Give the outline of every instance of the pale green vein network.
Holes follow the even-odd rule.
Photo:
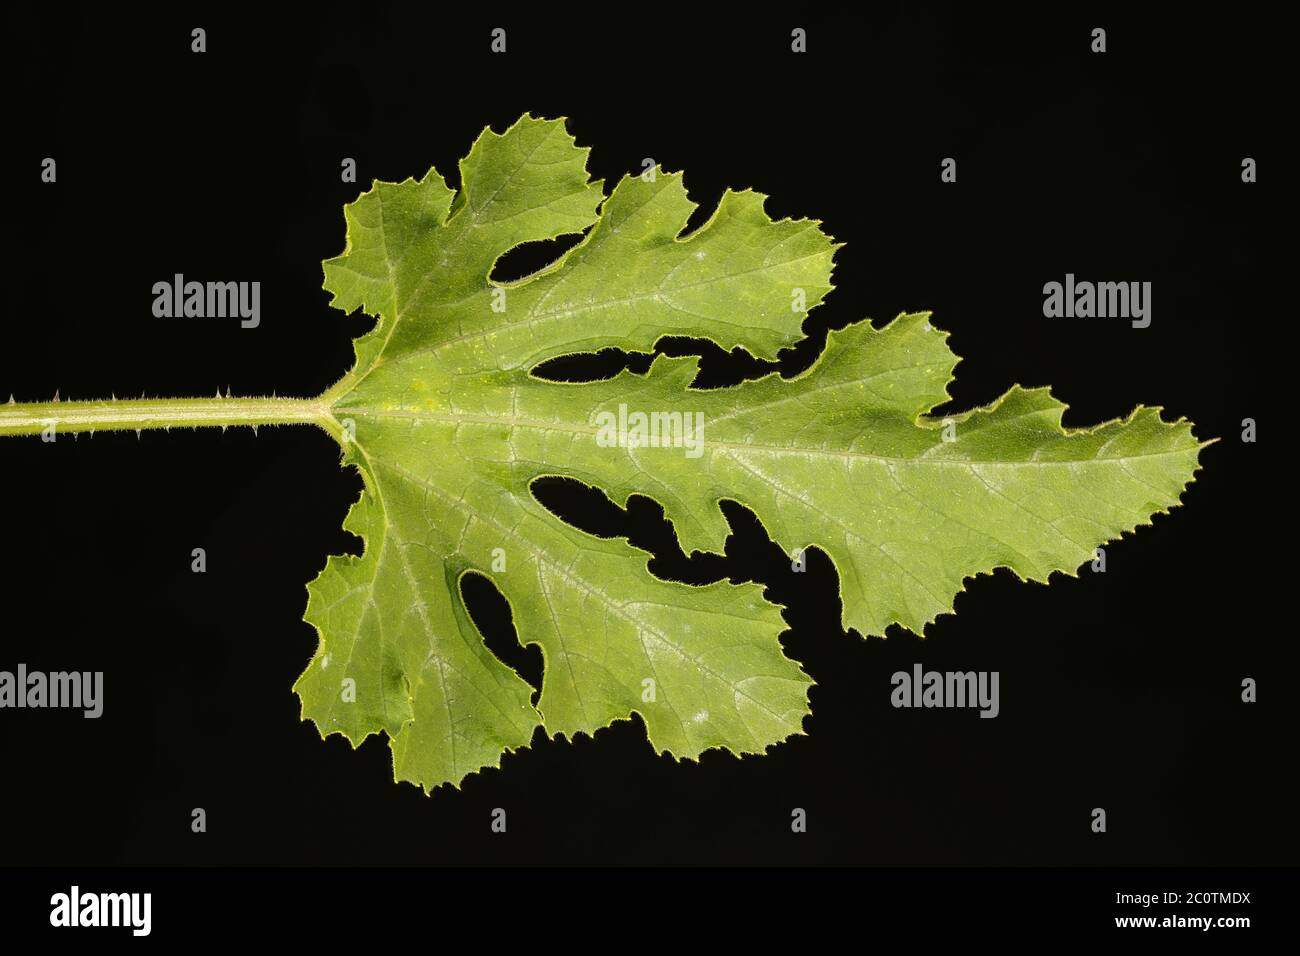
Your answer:
[[[864,322],[832,335],[818,364],[793,381],[773,376],[725,390],[692,390],[696,359],[658,359],[649,373],[578,386],[533,379],[528,370],[555,356],[610,347],[647,350],[666,334],[701,337],[768,357],[799,339],[802,319],[830,290],[835,245],[812,220],[769,220],[759,193],[728,191],[705,227],[682,235],[692,208],[678,173],[623,177],[607,198],[562,122],[524,117],[502,135],[486,129],[461,164],[458,194],[435,171],[400,184],[378,183],[348,207],[344,254],[325,262],[325,285],[337,307],[377,315],[377,327],[357,342],[357,366],[328,396],[334,418],[351,430],[344,457],[360,469],[366,487],[344,524],[366,542],[361,556],[334,556],[311,586],[307,617],[320,631],[319,650],[296,685],[307,718],[355,743],[382,730],[391,737],[396,777],[430,789],[499,762],[504,753],[526,745],[539,725],[549,734],[589,733],[639,712],[655,749],[691,759],[712,747],[753,754],[802,731],[811,680],[780,649],[782,618],[757,585],[689,587],[651,577],[643,552],[569,528],[533,500],[528,485],[539,476],[562,475],[590,483],[621,503],[637,492],[662,502],[685,548],[720,551],[728,529],[717,502],[732,498],[751,508],[787,552],[814,544],[829,553],[841,575],[845,624],[872,635],[897,622],[918,632],[951,605],[965,578],[1003,566],[1032,581],[1075,570],[1099,546],[1177,504],[1197,465],[1198,444],[1185,421],[1166,423],[1154,408],[1090,429],[1062,430],[1062,406],[1044,389],[1013,389],[993,405],[941,422],[926,415],[945,400],[956,359],[926,314],[902,315],[879,331]],[[546,675],[536,708],[531,688],[489,651],[463,608],[458,581],[469,570],[489,576],[509,600],[520,640],[542,648]],[[703,416],[697,457],[678,447],[606,447],[599,422],[620,408]],[[548,268],[497,290],[489,277],[498,258],[518,245],[583,232],[581,241]]]

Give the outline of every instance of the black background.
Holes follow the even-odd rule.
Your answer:
[[[1164,864],[1292,863],[1294,729],[1285,713],[1293,672],[1280,658],[1295,634],[1278,616],[1289,493],[1274,498],[1262,450],[1284,434],[1272,395],[1286,295],[1264,258],[1278,240],[1274,129],[1292,122],[1273,102],[1269,23],[1087,9],[1052,13],[886,4],[853,16],[626,5],[597,12],[393,11],[366,4],[321,8],[298,18],[193,12],[126,19],[52,9],[11,22],[9,46],[24,71],[10,115],[14,172],[0,394],[25,401],[116,396],[316,395],[344,373],[367,319],[330,310],[319,263],[343,248],[343,208],[375,179],[398,180],[435,166],[448,177],[485,123],[500,131],[522,113],[566,117],[596,176],[612,182],[648,157],[685,175],[702,220],[727,186],[766,192],[771,216],[814,216],[840,241],[835,291],[805,326],[812,340],[789,358],[786,372],[808,361],[827,327],[929,308],[961,357],[951,410],[987,403],[1013,384],[1052,385],[1072,425],[1088,425],[1154,403],[1214,438],[1182,507],[1107,549],[1107,572],[1024,585],[1005,570],[973,580],[923,640],[894,627],[884,640],[841,631],[834,569],[818,554],[802,576],[742,510],[724,560],[680,556],[655,507],[642,501],[625,517],[587,495],[558,496],[577,522],[655,550],[651,568],[665,577],[759,579],[789,608],[785,648],[816,679],[806,733],[757,760],[710,752],[696,765],[654,755],[638,719],[572,742],[545,740],[432,797],[393,782],[385,740],[322,742],[289,689],[314,650],[304,588],[330,554],[357,548],[339,524],[361,487],[323,431],[292,428],[0,440],[4,511],[2,668],[104,670],[105,716],[6,710],[0,717],[4,835],[0,864]],[[1001,716],[891,708],[889,676],[912,666],[1001,671]],[[1082,278],[1153,281],[1153,324],[1043,318],[1041,286],[1070,272]],[[150,286],[173,275],[262,281],[262,322],[154,319]],[[516,648],[489,590],[470,597],[496,651],[536,681],[535,658]],[[719,381],[754,369],[712,354],[705,369]],[[492,27],[508,28],[508,54],[488,52]],[[1108,53],[1089,53],[1091,27],[1108,28]],[[1243,417],[1260,421],[1260,444],[1239,441]],[[789,52],[791,27],[808,29],[808,54]],[[1260,183],[1241,183],[1242,157],[1259,160]],[[58,159],[57,184],[38,182],[44,155]],[[207,28],[208,53],[190,53],[191,27]],[[940,159],[958,159],[958,183],[940,183]],[[341,158],[357,159],[358,184],[340,183]],[[1259,703],[1240,702],[1242,678],[1259,680]],[[508,810],[508,833],[489,832],[492,808]],[[1108,833],[1090,832],[1092,807],[1108,810]],[[190,573],[192,548],[207,549],[208,573]],[[791,808],[807,810],[808,833],[791,833]],[[190,832],[193,807],[207,810],[208,833]]]

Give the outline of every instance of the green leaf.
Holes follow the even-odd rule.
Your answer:
[[[802,731],[811,680],[780,649],[781,615],[755,584],[692,587],[653,578],[641,551],[570,528],[536,501],[529,485],[540,476],[567,475],[602,489],[620,504],[635,491],[662,502],[685,549],[721,550],[728,528],[717,503],[730,498],[751,507],[787,552],[815,544],[832,558],[842,578],[845,625],[876,635],[895,622],[918,632],[950,607],[965,578],[1003,566],[1031,581],[1074,570],[1101,545],[1178,503],[1197,466],[1198,443],[1186,422],[1167,423],[1148,407],[1092,429],[1062,429],[1060,404],[1044,389],[1013,389],[994,404],[944,421],[926,415],[946,398],[956,358],[925,314],[902,315],[879,331],[864,322],[832,335],[818,364],[796,379],[769,377],[726,390],[693,390],[697,359],[656,359],[648,373],[582,385],[550,383],[529,373],[548,358],[610,347],[648,351],[664,335],[697,336],[768,358],[800,338],[801,319],[830,291],[834,245],[813,220],[769,220],[759,193],[728,191],[706,226],[682,236],[691,209],[680,174],[624,177],[606,199],[563,123],[525,116],[501,136],[486,129],[461,164],[458,193],[432,169],[420,180],[378,184],[346,208],[347,248],[323,267],[335,307],[376,315],[376,328],[356,342],[357,366],[324,398],[346,436],[343,455],[364,477],[364,490],[344,525],[365,541],[362,556],[334,556],[311,586],[307,618],[321,633],[318,651],[296,685],[306,718],[356,744],[382,730],[390,736],[396,777],[427,789],[459,781],[527,743],[540,725],[549,734],[589,733],[639,712],[656,750],[689,759],[712,747],[753,754]],[[546,675],[536,708],[528,685],[488,650],[465,610],[458,582],[470,570],[489,576],[508,599],[521,642],[541,645]],[[490,278],[497,259],[521,244],[584,231],[581,242],[544,270],[499,287]],[[638,445],[637,412],[702,417],[703,436],[673,447]]]

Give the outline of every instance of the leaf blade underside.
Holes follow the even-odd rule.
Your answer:
[[[772,375],[725,390],[691,390],[697,359],[656,359],[648,373],[577,385],[535,379],[529,371],[549,358],[610,347],[647,351],[664,335],[692,335],[769,358],[801,337],[802,318],[830,292],[835,245],[812,220],[769,220],[758,193],[728,191],[705,227],[681,235],[692,209],[679,173],[624,177],[606,199],[562,122],[524,117],[502,135],[486,129],[461,165],[462,188],[455,194],[432,169],[422,180],[377,184],[348,207],[345,253],[325,263],[326,285],[337,307],[377,315],[377,327],[356,341],[357,365],[336,391],[332,414],[356,428],[343,457],[362,472],[365,489],[344,524],[365,541],[362,556],[334,556],[310,587],[306,619],[320,632],[320,647],[294,688],[322,734],[340,732],[354,744],[382,730],[391,737],[395,776],[427,789],[460,780],[528,742],[536,728],[572,736],[640,712],[656,750],[691,759],[710,747],[755,754],[801,731],[810,680],[779,646],[782,617],[756,584],[691,587],[651,577],[642,554],[620,540],[601,540],[564,524],[537,502],[528,489],[536,478],[562,474],[600,488],[619,504],[636,492],[661,502],[685,549],[720,550],[728,529],[717,502],[733,498],[751,508],[786,551],[814,544],[830,555],[840,573],[845,625],[873,635],[897,622],[917,632],[950,607],[965,578],[1005,565],[1029,581],[1076,569],[1099,546],[1175,505],[1197,466],[1198,444],[1187,421],[1165,423],[1154,408],[1089,429],[1061,429],[1063,406],[1044,389],[1014,388],[992,405],[954,417],[954,441],[926,414],[945,401],[956,359],[926,313],[902,315],[878,331],[865,321],[833,333],[814,367],[790,381]],[[509,600],[520,640],[542,646],[546,672],[536,708],[528,685],[489,651],[465,611],[457,582],[469,570],[489,576]],[[697,457],[678,448],[610,446],[599,440],[620,407],[704,416]],[[505,311],[489,275],[498,258],[517,245],[585,231],[581,241],[547,268],[504,287]],[[356,682],[352,701],[339,692],[344,677]]]

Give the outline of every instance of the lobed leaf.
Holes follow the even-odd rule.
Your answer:
[[[1175,505],[1196,468],[1199,445],[1186,422],[1165,423],[1153,408],[1089,429],[1062,429],[1063,406],[1044,389],[1014,388],[992,405],[940,422],[927,414],[945,400],[956,359],[925,313],[902,315],[879,331],[864,322],[831,335],[821,360],[797,379],[769,376],[731,389],[693,390],[697,359],[656,359],[648,373],[577,385],[543,381],[530,371],[551,357],[606,348],[649,349],[664,335],[693,335],[769,358],[799,338],[802,319],[830,290],[835,245],[812,220],[770,220],[756,192],[727,192],[707,225],[682,235],[692,209],[679,174],[623,177],[606,199],[562,122],[523,117],[501,136],[486,129],[460,167],[462,187],[454,193],[432,169],[420,180],[377,184],[347,208],[346,251],[325,263],[325,286],[337,307],[376,315],[376,328],[357,341],[357,366],[332,392],[334,416],[353,425],[344,458],[364,475],[364,491],[344,524],[365,541],[361,557],[335,556],[309,588],[308,619],[321,633],[316,655],[296,685],[306,718],[356,744],[372,733],[388,733],[396,777],[430,789],[491,765],[534,735],[589,733],[638,711],[657,750],[690,759],[713,747],[754,754],[801,731],[810,680],[780,647],[781,615],[754,584],[693,587],[655,579],[635,548],[570,528],[538,503],[529,487],[539,476],[562,475],[588,482],[620,502],[637,492],[662,502],[685,548],[719,550],[728,531],[718,501],[732,498],[750,507],[787,551],[815,544],[829,554],[842,576],[845,624],[872,635],[896,622],[918,632],[950,607],[965,578],[1003,566],[1038,582],[1090,559],[1096,547]],[[471,569],[490,577],[508,598],[521,641],[541,645],[546,673],[536,708],[528,685],[490,652],[465,611],[458,580]],[[704,431],[697,448],[648,447],[609,427],[629,410],[702,416]],[[498,288],[489,277],[498,258],[520,244],[583,231],[582,242],[540,272]]]

